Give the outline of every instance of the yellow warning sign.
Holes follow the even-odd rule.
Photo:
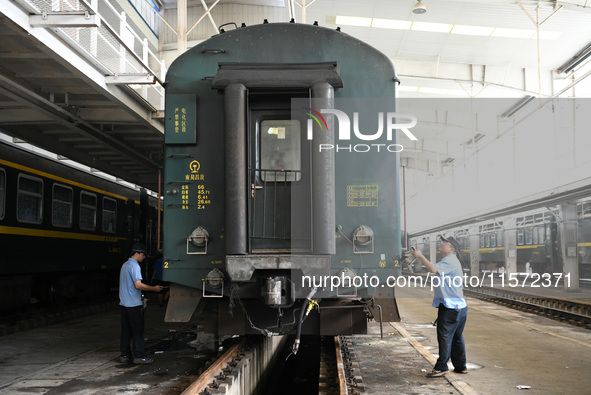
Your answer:
[[[378,207],[378,199],[379,185],[347,185],[347,207]]]

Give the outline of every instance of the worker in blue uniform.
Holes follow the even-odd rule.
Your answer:
[[[143,283],[142,278],[140,265],[146,257],[147,251],[146,247],[140,243],[134,243],[132,250],[132,256],[121,266],[120,275],[119,294],[121,309],[121,329],[120,350],[121,352],[120,361],[122,363],[149,364],[153,363],[153,359],[147,357],[145,352],[144,339],[144,312],[142,300],[142,291],[150,291],[159,292],[164,288],[160,285],[152,286]],[[134,350],[133,359],[130,344],[133,338]]]
[[[433,307],[438,308],[437,325],[437,336],[439,348],[439,356],[433,370],[426,375],[430,377],[441,377],[449,372],[447,364],[450,357],[456,373],[467,374],[466,359],[466,353],[463,332],[467,318],[467,305],[463,295],[463,270],[457,255],[460,250],[459,242],[453,237],[444,238],[440,235],[441,241],[439,250],[444,258],[440,262],[433,264],[418,250],[412,251],[412,255],[420,260],[430,273],[434,273],[433,284],[434,290]]]

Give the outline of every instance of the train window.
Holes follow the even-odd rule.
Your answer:
[[[538,228],[536,227],[537,228],[533,228],[532,234],[533,238],[533,244],[536,245],[538,244]]]
[[[22,174],[19,174],[18,179],[17,206],[17,220],[21,222],[39,224],[42,222],[43,192],[43,180],[38,178],[33,177]]]
[[[58,227],[72,227],[73,205],[73,188],[58,184],[54,184],[53,187],[52,214],[52,225]]]
[[[113,199],[108,198],[104,197],[103,200],[102,231],[110,233],[115,233],[116,229],[116,218],[117,202]]]
[[[484,235],[481,235],[480,238],[480,248],[484,248],[485,246],[485,240]]]
[[[544,244],[546,240],[545,239],[545,231],[544,227],[540,227],[538,228],[539,238],[539,242],[542,244]]]
[[[531,245],[533,241],[532,234],[532,229],[530,228],[526,228],[525,231],[525,238],[526,244]]]
[[[6,175],[4,170],[0,168],[0,220],[4,218],[5,212],[5,194],[6,188],[5,190],[6,180]]]
[[[497,239],[496,237],[497,242],[497,246],[499,247],[503,246],[503,233],[502,231],[498,231],[497,234]]]
[[[89,192],[82,191],[80,197],[80,229],[87,230],[96,230],[96,220],[97,202],[97,198],[95,194],[87,193]]]
[[[299,120],[266,120],[261,122],[261,179],[264,181],[299,181],[301,177],[301,129]]]
[[[492,233],[491,236],[491,247],[496,247],[496,233]]]
[[[522,230],[518,230],[517,233],[517,244],[520,245],[524,245],[524,231]]]
[[[486,248],[490,248],[490,234],[486,234],[485,237],[485,246]]]

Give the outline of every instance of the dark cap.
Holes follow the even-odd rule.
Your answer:
[[[138,253],[142,253],[146,254],[147,253],[147,249],[145,245],[141,243],[134,243],[133,247],[132,248],[132,252]]]
[[[447,242],[451,243],[452,247],[454,248],[455,252],[459,253],[460,251],[460,245],[458,241],[453,237],[451,236],[447,238],[445,238],[442,236],[440,236],[440,238],[443,242]]]

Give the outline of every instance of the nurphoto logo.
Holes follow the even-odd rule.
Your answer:
[[[322,114],[330,114],[335,115],[338,122],[338,141],[350,141],[352,137],[351,129],[356,139],[363,141],[375,141],[381,139],[385,130],[387,142],[395,139],[394,131],[398,130],[402,131],[410,140],[414,141],[418,140],[409,129],[417,125],[417,120],[416,116],[409,114],[402,114],[394,112],[378,112],[378,129],[374,132],[361,131],[359,125],[359,112],[353,112],[353,128],[351,128],[351,120],[348,115],[344,111],[336,109],[320,109],[320,112],[307,107],[304,108],[309,111],[305,114],[310,116],[307,122],[307,140],[313,140],[313,133],[314,121],[317,123],[321,131],[328,130],[328,125],[326,120]],[[377,143],[369,144],[335,144],[325,144],[319,144],[319,152],[330,150],[354,152],[384,151],[393,152],[401,152],[405,148],[401,145],[395,143],[391,144]],[[401,120],[410,120],[407,122],[401,122]]]

